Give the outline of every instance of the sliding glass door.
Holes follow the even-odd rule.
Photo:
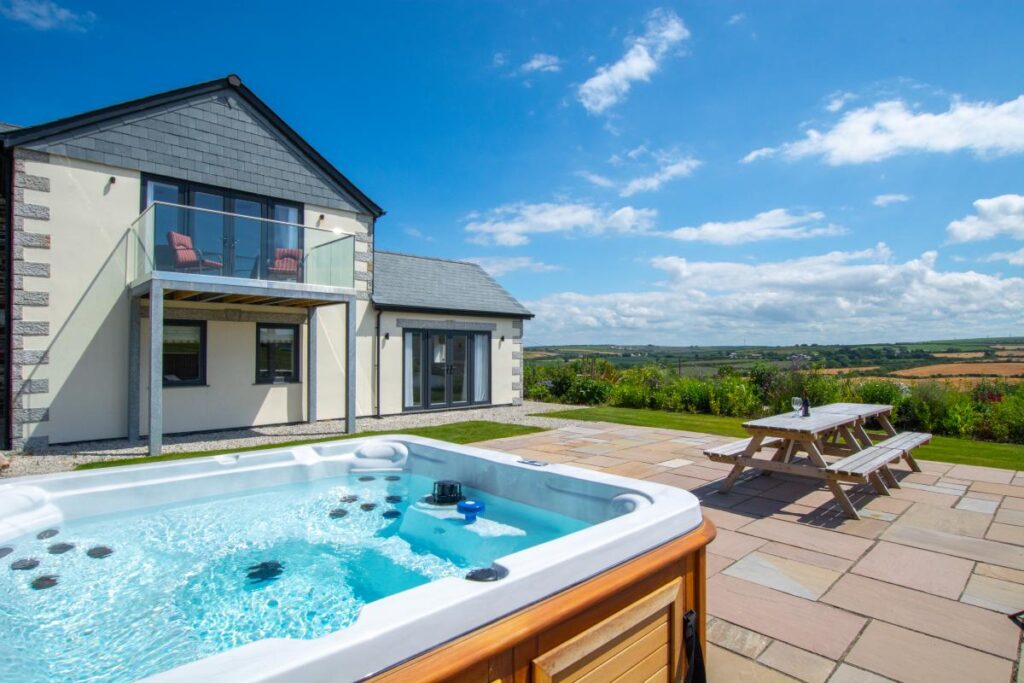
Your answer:
[[[455,331],[405,331],[403,341],[403,409],[410,410],[442,409],[490,402],[490,334]]]

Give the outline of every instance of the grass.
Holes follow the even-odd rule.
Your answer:
[[[599,421],[647,427],[664,428],[737,437],[750,436],[741,426],[746,419],[698,414],[678,413],[652,410],[606,407],[590,407],[543,413],[538,416],[590,421]],[[940,436],[935,436],[931,444],[915,451],[915,458],[958,464],[967,464],[1016,470],[1024,468],[1024,445],[989,442]]]
[[[522,435],[545,431],[543,428],[486,421],[465,421],[450,424],[395,430],[362,432],[354,434],[342,434],[323,437],[282,442],[255,449],[244,447],[200,451],[92,462],[79,465],[74,470],[85,470],[169,461],[258,450],[276,449],[322,442],[386,434],[405,434],[431,438],[459,444],[464,444]]]

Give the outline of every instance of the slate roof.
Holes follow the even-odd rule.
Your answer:
[[[380,309],[401,309],[442,312],[474,313],[519,318],[533,318],[532,314],[478,265],[474,263],[375,250],[372,302]]]
[[[108,126],[112,122],[123,124],[141,113],[168,107],[193,98],[228,91],[235,94],[258,114],[303,156],[339,187],[375,217],[381,217],[385,212],[318,152],[249,89],[241,81],[237,75],[232,74],[226,77],[98,109],[42,124],[20,128],[0,128],[0,145],[8,147],[35,145],[47,140],[58,139],[84,129]],[[144,158],[163,156],[174,130],[133,130],[140,138],[148,140],[150,134],[165,146],[147,150]],[[123,148],[133,152],[131,136],[125,139],[105,140],[110,146],[102,152],[120,158],[128,158],[123,154],[114,154]],[[251,143],[257,139],[250,131],[240,131],[238,122],[226,121],[234,136],[242,136]],[[214,141],[218,139],[216,128],[189,133],[197,139]],[[211,112],[200,112],[204,119],[202,125],[218,123]],[[205,164],[202,156],[199,161],[188,159],[189,164]],[[106,158],[83,157],[106,164]],[[249,187],[234,187],[228,182],[227,187],[252,191]],[[163,126],[172,125],[166,121],[162,121]],[[253,162],[247,165],[257,167]]]

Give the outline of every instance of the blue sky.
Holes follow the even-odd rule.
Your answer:
[[[388,212],[377,226],[377,248],[478,260],[538,315],[527,327],[527,343],[658,343],[663,344],[852,342],[1024,334],[1024,51],[1019,47],[1024,8],[1020,2],[515,2],[249,3],[243,13],[211,3],[138,4],[76,0],[0,0],[0,40],[9,59],[0,120],[28,125],[234,72]]]

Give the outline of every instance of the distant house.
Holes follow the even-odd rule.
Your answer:
[[[162,434],[343,418],[351,432],[356,417],[520,402],[523,321],[533,316],[477,265],[374,250],[376,226],[384,211],[304,140],[235,76],[231,76],[27,128],[0,127],[2,273],[4,338],[0,433],[7,447],[29,450],[49,444],[148,435],[150,452],[160,452]]]

